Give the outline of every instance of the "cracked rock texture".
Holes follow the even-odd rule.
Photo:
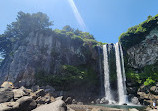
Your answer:
[[[158,27],[155,28],[155,29],[150,32],[148,36],[145,37],[147,38],[140,43],[134,46],[127,50],[128,58],[128,64],[133,67],[136,68],[141,68],[147,65],[150,65],[156,63],[158,60]]]
[[[20,84],[26,86],[33,85],[35,80],[34,75],[39,71],[44,71],[48,73],[49,74],[60,74],[61,69],[63,65],[69,65],[78,66],[84,64],[86,64],[92,61],[96,62],[97,54],[96,49],[89,46],[84,46],[84,45],[83,41],[76,39],[75,39],[68,37],[60,37],[56,34],[54,33],[50,34],[37,32],[33,32],[29,34],[29,36],[21,40],[15,44],[11,53],[8,57],[6,57],[2,64],[0,71],[0,83],[1,83],[6,80],[8,80],[14,83],[14,84],[18,84],[20,80]],[[96,67],[95,64],[94,62],[94,67]]]

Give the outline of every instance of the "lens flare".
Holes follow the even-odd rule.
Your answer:
[[[73,11],[74,15],[76,18],[76,19],[83,31],[86,31],[86,26],[83,19],[80,14],[76,6],[74,1],[72,0],[68,0],[69,3]]]

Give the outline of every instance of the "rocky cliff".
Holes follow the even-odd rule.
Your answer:
[[[138,44],[134,46],[127,50],[128,58],[128,63],[131,67],[136,68],[138,69],[143,67],[147,65],[151,65],[156,63],[158,60],[158,27],[154,28],[145,38],[147,38]]]
[[[154,27],[148,34],[141,34],[143,37],[145,39],[129,48],[124,47],[125,62],[127,82],[127,91],[129,96],[129,101],[133,101],[134,99],[135,98],[139,98],[137,99],[141,104],[148,105],[152,104],[153,99],[157,99],[157,93],[156,95],[157,89],[158,88],[156,85],[158,77],[158,27]],[[153,90],[155,91],[151,91],[152,87],[157,87]],[[134,42],[135,40],[131,41],[128,42]],[[137,39],[139,38],[134,38]],[[147,95],[149,96],[146,96]]]
[[[97,48],[91,46],[91,42],[90,41],[88,45],[79,38],[74,38],[63,36],[52,31],[51,33],[43,32],[33,32],[23,39],[20,40],[13,45],[13,48],[10,54],[5,59],[2,64],[0,71],[0,78],[1,78],[0,82],[7,80],[11,81],[15,84],[20,84],[25,86],[34,85],[35,83],[35,74],[38,72],[43,71],[51,75],[61,75],[62,66],[65,65],[78,66],[91,64],[90,67],[92,67],[96,73],[96,75],[98,71],[97,67],[98,67],[97,59],[98,57],[97,52]]]

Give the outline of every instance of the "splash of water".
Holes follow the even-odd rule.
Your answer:
[[[77,21],[84,32],[85,30],[86,32],[86,26],[82,17],[81,16],[81,15],[78,10],[74,1],[72,0],[68,0],[68,1],[70,5],[77,20]]]

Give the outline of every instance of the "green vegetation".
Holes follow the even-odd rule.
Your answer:
[[[69,25],[64,26],[61,30],[57,29],[53,30],[49,27],[53,25],[53,22],[49,21],[49,17],[45,14],[40,12],[31,14],[29,13],[19,12],[17,16],[16,21],[7,26],[7,28],[4,34],[0,35],[0,52],[3,56],[4,58],[8,56],[14,56],[15,47],[12,47],[16,45],[15,44],[19,45],[22,43],[26,43],[22,40],[25,39],[32,31],[35,35],[36,33],[44,35],[43,36],[43,37],[47,36],[51,36],[62,41],[68,40],[67,41],[71,40],[73,44],[81,46],[81,50],[85,56],[92,56],[90,55],[91,53],[89,49],[88,51],[88,48],[92,48],[96,46],[97,45],[101,45],[104,43],[98,42],[97,42],[91,33],[79,31],[81,30],[71,28]],[[67,90],[72,89],[75,87],[85,86],[85,83],[89,87],[98,84],[97,76],[90,63],[87,65],[77,66],[73,66],[65,65],[61,68],[61,72],[57,75],[48,73],[41,71],[38,72],[35,76],[38,84],[43,85],[47,84],[51,85],[60,89]],[[57,51],[55,49],[51,49],[51,54],[53,57],[57,57],[59,55]],[[41,49],[41,53],[45,53],[47,47]],[[66,48],[65,51],[67,51]],[[53,64],[53,62],[50,63]],[[1,59],[0,62],[2,61]]]
[[[0,53],[2,53],[3,57],[9,56],[12,52],[13,44],[17,43],[16,42],[20,43],[21,40],[25,38],[32,32],[36,33],[41,33],[45,35],[51,35],[56,36],[60,39],[61,36],[63,38],[68,37],[80,43],[89,44],[93,46],[100,45],[104,44],[96,41],[92,35],[87,32],[83,32],[77,29],[76,30],[72,28],[68,25],[64,26],[62,30],[56,29],[52,31],[53,30],[49,27],[53,25],[53,22],[49,20],[49,17],[45,14],[41,12],[30,14],[31,13],[18,12],[18,14],[15,22],[13,22],[9,25],[7,25],[7,28],[4,34],[0,35]]]
[[[127,49],[139,43],[145,39],[145,35],[146,37],[150,32],[151,30],[158,26],[158,15],[157,15],[153,17],[152,16],[148,16],[148,19],[140,24],[132,27],[128,29],[128,31],[124,33],[121,34],[119,38],[119,40],[121,43],[124,49]]]
[[[144,83],[145,86],[154,84],[156,82],[150,77],[148,77]]]
[[[158,63],[157,63],[153,65],[144,66],[146,67],[142,68],[140,73],[136,73],[132,70],[129,70],[128,68],[126,75],[127,73],[127,78],[140,84],[148,85],[152,85],[157,82],[158,82]]]
[[[95,75],[93,70],[87,70],[80,67],[78,67],[67,65],[63,65],[61,73],[61,75],[56,75],[46,74],[45,72],[41,71],[36,74],[35,75],[35,79],[36,77],[37,84],[41,85],[45,85],[48,84],[54,87],[56,87],[57,90],[69,90],[75,88],[73,87],[78,87],[78,88],[82,86],[83,87],[84,87],[86,83],[87,85],[92,86],[97,84],[96,73]]]
[[[87,32],[83,32],[77,29],[76,30],[72,28],[68,25],[62,28],[64,29],[61,30],[57,29],[53,30],[56,31],[54,32],[61,35],[65,37],[69,37],[74,40],[76,40],[84,43],[84,45],[88,44],[93,46],[93,47],[97,45],[101,45],[105,44],[101,42],[98,42],[94,39],[93,35],[92,35]]]
[[[5,32],[3,33],[5,34],[0,35],[0,51],[4,57],[10,54],[11,51],[13,47],[13,44],[15,44],[15,42],[19,42],[22,38],[27,37],[30,32],[49,29],[49,26],[53,25],[52,24],[52,22],[50,22],[48,16],[45,14],[41,12],[31,14],[22,12],[18,12],[18,14],[15,22],[13,22],[9,25],[7,25],[7,28]]]

